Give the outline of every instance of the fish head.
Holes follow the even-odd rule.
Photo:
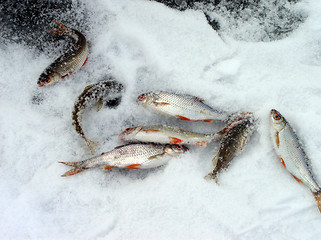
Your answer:
[[[129,128],[125,129],[121,134],[120,132],[119,138],[124,141],[128,141],[133,140],[136,135],[137,134],[141,131],[142,127],[143,126],[139,126],[134,128]]]
[[[49,70],[45,70],[40,76],[37,83],[39,87],[42,87],[49,84],[57,81],[61,79],[61,78],[60,74],[57,73],[48,69]]]
[[[146,104],[150,104],[154,102],[155,101],[155,97],[156,97],[154,93],[150,92],[148,93],[144,93],[138,96],[137,100],[135,101],[139,104],[143,104],[142,105]]]
[[[167,144],[166,146],[165,144],[164,152],[171,156],[173,156],[173,157],[185,152],[189,150],[186,146],[175,144]]]
[[[273,109],[272,109],[270,113],[270,121],[273,128],[278,132],[281,132],[279,131],[283,130],[287,123],[285,119],[277,110]]]

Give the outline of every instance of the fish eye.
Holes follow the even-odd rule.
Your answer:
[[[180,145],[176,145],[176,149],[181,150],[183,147]]]
[[[146,98],[145,94],[143,94],[139,96],[138,99],[140,100],[144,100]]]
[[[280,115],[279,115],[275,113],[273,117],[275,120],[280,120],[281,119]]]
[[[125,132],[131,131],[133,128],[128,128],[124,130],[126,131]]]

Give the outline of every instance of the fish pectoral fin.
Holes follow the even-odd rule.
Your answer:
[[[108,165],[104,166],[104,170],[108,170],[114,168],[115,168],[115,166],[111,166]]]
[[[204,122],[211,123],[215,120],[211,119],[210,119],[201,120]]]
[[[183,140],[175,137],[169,137],[170,141],[170,143],[183,143]]]
[[[170,104],[166,102],[156,102],[158,101],[154,102],[154,105],[158,107],[166,106]]]
[[[132,165],[128,165],[124,168],[133,169],[139,169],[141,165],[142,164],[130,164]]]
[[[279,140],[279,136],[278,132],[276,132],[275,137],[275,141],[278,148],[279,148],[279,142],[280,144]]]
[[[154,132],[158,132],[161,130],[154,129],[151,129],[147,130],[142,130],[147,133]]]
[[[188,118],[180,115],[176,115],[176,117],[180,119],[181,120],[190,121],[192,120]]]
[[[162,153],[155,155],[148,158],[149,160],[154,159],[155,159],[164,155],[166,153]]]
[[[299,183],[302,183],[302,181],[298,178],[292,174],[291,174],[295,180]]]
[[[283,166],[286,168],[286,165],[282,157],[280,157],[280,160]]]
[[[98,101],[97,112],[100,111],[101,107],[102,109],[103,104],[103,100],[101,99]]]

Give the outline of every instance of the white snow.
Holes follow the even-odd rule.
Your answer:
[[[281,112],[297,131],[311,160],[315,177],[321,184],[321,107],[321,37],[321,3],[317,1],[303,1],[296,7],[307,13],[307,20],[287,37],[281,40],[268,42],[249,42],[238,40],[226,34],[221,37],[210,27],[201,11],[189,10],[181,12],[152,1],[138,0],[98,0],[88,4],[95,13],[92,29],[85,34],[91,43],[90,56],[87,64],[77,73],[55,85],[39,88],[36,83],[41,72],[55,57],[42,54],[23,45],[11,44],[0,48],[0,137],[2,145],[0,152],[0,239],[7,239],[301,239],[319,239],[320,233],[321,216],[313,196],[306,186],[297,183],[284,168],[273,151],[269,133],[269,110],[274,108]],[[212,170],[211,160],[218,148],[217,142],[207,148],[191,147],[190,152],[169,162],[166,166],[150,170],[123,170],[113,169],[105,172],[100,169],[93,169],[68,178],[60,177],[68,168],[57,161],[77,161],[91,157],[90,151],[72,125],[71,115],[74,103],[84,87],[102,79],[105,74],[111,74],[124,84],[126,89],[121,105],[115,109],[104,108],[98,112],[93,108],[83,113],[83,128],[88,137],[101,143],[96,150],[98,154],[122,144],[117,135],[126,128],[131,126],[163,123],[206,132],[219,130],[222,124],[190,123],[150,113],[136,104],[135,99],[140,93],[156,90],[168,90],[191,94],[203,98],[211,106],[229,111],[253,111],[260,121],[257,131],[242,154],[233,160],[229,169],[219,175],[220,185],[204,180],[204,176]],[[33,95],[42,94],[44,99],[40,105],[32,103]]]

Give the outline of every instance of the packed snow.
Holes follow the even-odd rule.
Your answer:
[[[286,37],[279,40],[264,42],[246,41],[249,27],[240,20],[235,28],[239,37],[235,37],[230,31],[214,32],[201,10],[178,11],[156,2],[141,0],[97,0],[86,3],[91,15],[88,21],[89,29],[83,32],[90,43],[89,60],[83,68],[69,78],[50,86],[39,88],[36,83],[40,74],[61,52],[54,48],[49,52],[42,52],[23,44],[9,43],[0,47],[0,127],[0,138],[2,142],[0,168],[0,239],[243,239],[318,239],[320,235],[321,216],[313,196],[306,186],[297,183],[283,167],[273,150],[270,137],[269,113],[271,108],[277,109],[293,126],[304,145],[311,162],[316,180],[321,184],[321,111],[320,107],[321,85],[321,2],[309,0],[298,2],[294,10],[303,12],[307,19]],[[149,112],[136,104],[136,97],[143,92],[165,90],[191,94],[201,98],[212,107],[230,112],[251,111],[259,118],[258,128],[241,155],[233,160],[230,167],[219,175],[219,186],[213,181],[204,180],[204,176],[213,170],[212,159],[219,147],[218,142],[209,144],[207,148],[195,146],[187,153],[170,161],[166,166],[148,170],[91,169],[76,175],[64,178],[59,176],[70,169],[57,161],[77,161],[86,159],[92,156],[83,139],[77,134],[72,123],[72,112],[75,101],[86,86],[103,79],[108,75],[112,75],[126,87],[120,106],[116,108],[102,108],[98,113],[94,107],[83,113],[83,128],[88,138],[100,142],[97,153],[106,152],[123,143],[118,138],[118,134],[128,127],[140,125],[165,124],[201,132],[214,132],[223,127],[223,123],[186,122]],[[262,34],[258,24],[252,24],[251,33]],[[233,20],[225,25],[231,26]]]

